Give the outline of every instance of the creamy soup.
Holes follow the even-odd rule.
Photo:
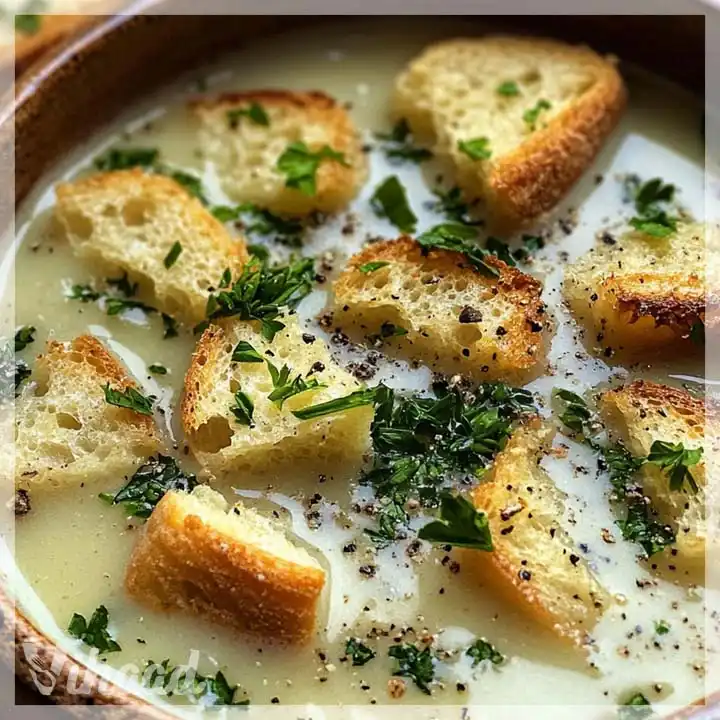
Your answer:
[[[411,537],[376,552],[362,533],[364,520],[353,511],[354,503],[370,497],[354,471],[322,478],[323,468],[273,477],[239,477],[217,488],[267,513],[276,510],[295,537],[317,557],[329,573],[314,640],[302,649],[261,645],[182,613],[155,613],[127,598],[122,577],[140,526],[98,499],[98,493],[119,489],[124,478],[101,476],[81,487],[32,492],[32,512],[17,520],[15,541],[20,603],[62,646],[83,657],[88,648],[63,634],[73,613],[89,616],[100,603],[110,610],[110,629],[123,651],[104,656],[107,667],[142,666],[149,660],[183,663],[197,650],[201,673],[222,669],[230,683],[241,683],[254,705],[377,705],[428,704],[450,707],[448,717],[460,717],[460,705],[610,706],[640,690],[654,704],[683,705],[704,695],[704,610],[707,600],[703,579],[638,560],[638,547],[622,540],[609,499],[609,484],[589,449],[558,433],[554,444],[568,446],[567,457],[546,456],[543,465],[568,498],[562,523],[615,600],[593,632],[596,643],[588,653],[568,648],[485,587],[482,579],[451,552],[424,546],[415,557],[407,552]],[[348,235],[346,212],[311,231],[301,252],[318,257],[334,254],[327,280],[302,302],[298,312],[312,332],[330,340],[316,320],[328,303],[332,279],[369,236],[395,237],[396,229],[373,214],[368,200],[379,181],[394,172],[404,184],[419,218],[418,232],[444,220],[429,206],[439,170],[431,164],[389,166],[372,133],[389,129],[387,113],[394,77],[429,40],[469,32],[459,23],[425,20],[378,23],[358,19],[263,40],[160,93],[90,141],[45,180],[19,211],[15,276],[17,323],[37,326],[36,342],[24,354],[30,362],[48,337],[67,340],[88,331],[100,338],[122,359],[146,391],[159,398],[159,422],[170,452],[189,470],[197,470],[186,452],[176,410],[195,338],[187,329],[176,338],[164,340],[161,319],[136,311],[110,318],[95,304],[65,298],[71,284],[104,280],[75,258],[52,220],[55,182],[82,174],[101,151],[118,144],[158,148],[165,162],[200,175],[213,204],[229,204],[212,169],[198,161],[195,128],[184,103],[203,92],[263,88],[320,89],[346,103],[370,145],[371,176],[350,209],[357,217]],[[602,152],[548,226],[550,238],[525,269],[544,282],[544,298],[558,325],[549,354],[549,373],[530,384],[545,415],[551,415],[550,392],[558,384],[580,393],[638,375],[703,391],[701,362],[679,359],[671,365],[622,367],[593,353],[561,302],[560,289],[565,264],[588,252],[602,231],[620,232],[633,208],[623,200],[622,176],[661,177],[680,188],[680,201],[695,217],[703,217],[703,141],[700,131],[701,104],[683,90],[635,70],[623,69],[630,91],[630,108]],[[392,699],[387,686],[395,665],[386,653],[396,634],[409,626],[408,642],[426,631],[435,635],[436,667],[432,695],[423,694],[408,678],[403,697]],[[432,377],[429,369],[384,359],[369,385],[383,382],[398,389],[426,390]],[[508,659],[500,666],[473,665],[464,651],[477,637],[485,637]],[[360,637],[377,652],[375,659],[357,668],[344,658],[347,637]],[[334,355],[343,365],[365,356],[331,342]],[[611,707],[566,711],[575,717],[612,716]],[[148,364],[166,365],[168,375],[151,375]],[[540,708],[507,715],[541,716]],[[372,578],[359,569],[369,564],[376,568]],[[287,248],[272,248],[278,258],[287,257]],[[608,544],[604,528],[617,540]]]

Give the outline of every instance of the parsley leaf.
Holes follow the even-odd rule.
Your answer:
[[[272,392],[268,395],[268,399],[274,403],[281,409],[285,401],[289,398],[307,391],[325,386],[320,383],[314,378],[306,381],[300,373],[290,382],[291,368],[285,364],[279,371],[274,364],[267,360],[268,369],[270,373],[274,388]]]
[[[157,168],[158,172],[169,177],[182,187],[191,195],[198,199],[202,204],[207,205],[208,201],[201,179],[194,175],[180,170],[175,170],[167,168]]]
[[[386,218],[401,231],[405,233],[413,233],[416,227],[417,218],[412,210],[404,187],[395,175],[388,177],[377,186],[370,200],[371,206],[377,216],[382,218]]]
[[[239,278],[229,287],[209,296],[206,311],[208,319],[237,316],[242,320],[260,320],[262,336],[271,343],[275,335],[286,326],[276,318],[281,317],[281,308],[285,306],[293,308],[310,293],[314,276],[314,262],[312,258],[303,258],[285,266],[269,267],[253,256],[245,265]]]
[[[148,370],[153,374],[162,375],[167,375],[168,371],[167,367],[161,364],[157,363],[153,363],[148,366]]]
[[[108,383],[103,387],[105,395],[105,399],[108,404],[122,408],[126,408],[143,415],[149,416],[153,416],[153,408],[151,399],[143,395],[133,387],[129,387],[124,391],[114,390]]]
[[[103,297],[105,305],[105,309],[108,316],[115,316],[123,313],[128,310],[137,309],[147,313],[154,313],[158,310],[140,301],[131,299],[115,297],[105,295]]]
[[[665,184],[661,178],[654,178],[641,185],[637,190],[634,199],[636,211],[640,214],[645,215],[652,214],[657,208],[657,203],[672,202],[676,189],[674,185],[669,184]]]
[[[481,137],[464,141],[458,141],[458,149],[474,161],[481,160],[487,160],[492,156],[492,152],[489,146],[489,138],[485,137]]]
[[[234,362],[243,363],[263,363],[265,360],[260,354],[249,342],[242,340],[238,342],[233,351],[231,359]]]
[[[686,450],[682,443],[673,444],[668,442],[656,440],[652,444],[647,458],[647,462],[658,466],[668,472],[670,483],[670,489],[676,491],[682,490],[686,480],[691,492],[697,493],[699,488],[690,470],[691,467],[699,463],[703,454],[703,447]]]
[[[497,94],[508,97],[516,96],[520,94],[520,90],[518,84],[514,81],[506,81],[497,86],[496,90]]]
[[[240,390],[237,390],[234,396],[235,405],[230,408],[237,422],[250,428],[254,427],[253,417],[254,409],[254,405],[249,396]]]
[[[252,102],[248,107],[242,108],[233,108],[227,112],[227,117],[229,124],[232,129],[236,129],[239,125],[240,121],[243,117],[247,117],[253,124],[266,127],[270,126],[270,120],[268,115],[264,108],[258,102]]]
[[[155,148],[149,148],[138,147],[134,148],[112,148],[102,155],[94,159],[95,168],[102,171],[110,171],[130,169],[136,167],[151,168],[157,163],[159,156],[159,150]]]
[[[361,265],[358,269],[361,273],[368,274],[387,266],[391,264],[386,261],[373,261]]]
[[[462,496],[454,496],[449,493],[445,492],[440,495],[440,520],[435,520],[422,527],[418,533],[418,538],[432,542],[487,551],[494,550],[487,516],[483,512],[476,510],[472,503]]]
[[[106,278],[106,283],[110,286],[115,288],[126,297],[133,297],[136,293],[139,287],[138,283],[130,283],[127,272],[124,272],[122,276],[118,278]]]
[[[665,183],[658,177],[641,184],[639,178],[633,176],[634,185],[629,191],[634,191],[634,202],[637,215],[629,221],[631,227],[652,237],[659,238],[667,237],[676,231],[678,218],[668,215],[667,211],[663,209],[663,205],[672,202],[676,191],[675,186]]]
[[[305,194],[311,196],[316,195],[316,175],[322,160],[329,160],[337,162],[348,168],[349,166],[343,153],[334,150],[326,144],[316,152],[310,151],[304,142],[299,141],[290,144],[278,159],[276,166],[278,170],[286,176],[285,186],[296,189]]]
[[[569,390],[560,388],[555,388],[552,393],[553,397],[559,400],[564,405],[564,409],[559,418],[564,425],[577,434],[582,434],[585,430],[585,426],[592,416],[587,404],[583,398],[577,394]]]
[[[428,695],[432,694],[428,685],[434,680],[434,666],[433,659],[429,646],[421,650],[414,645],[407,643],[391,646],[388,650],[388,656],[397,660],[397,669],[393,672],[393,676],[401,676],[410,677],[419,689]]]
[[[363,666],[377,655],[375,652],[356,638],[351,638],[347,640],[345,651],[345,655],[352,657],[352,666]]]
[[[643,720],[653,715],[653,713],[650,701],[640,692],[636,692],[627,699],[618,710],[618,718],[621,720]]]
[[[479,638],[467,649],[465,654],[473,659],[473,667],[477,666],[479,663],[487,661],[497,666],[503,664],[505,660],[505,656],[496,649],[490,642],[483,638]]]
[[[446,191],[439,189],[433,190],[433,194],[438,199],[436,203],[431,203],[430,208],[442,213],[446,218],[460,224],[469,225],[482,225],[484,221],[474,220],[469,216],[469,205],[463,200],[462,193],[459,187],[456,186]]]
[[[417,241],[420,246],[426,249],[442,249],[462,253],[473,267],[484,274],[495,277],[499,277],[499,270],[487,262],[488,251],[470,240],[477,240],[477,233],[473,228],[455,223],[444,223],[436,226],[418,236]]]
[[[24,325],[17,330],[14,337],[14,348],[16,353],[24,350],[27,346],[35,341],[34,333],[36,332],[36,327],[29,325]]]
[[[38,14],[16,14],[14,20],[14,29],[18,32],[27,35],[33,35],[40,31],[42,20],[42,16]]]
[[[94,290],[90,285],[74,284],[67,296],[70,299],[77,299],[84,303],[93,302],[97,301],[103,294]]]
[[[306,420],[346,411],[355,408],[371,404],[375,401],[375,390],[373,389],[355,391],[345,396],[314,405],[308,406],[298,410],[293,410],[292,414],[300,420]]]
[[[87,645],[98,649],[101,654],[121,651],[121,647],[108,632],[108,609],[101,604],[94,612],[89,622],[81,615],[74,612],[68,627],[68,632],[71,636],[81,640]]]
[[[177,240],[173,245],[168,253],[164,259],[163,263],[166,269],[170,269],[175,263],[178,259],[183,249],[181,243]]]
[[[629,502],[625,520],[618,523],[624,538],[629,541],[638,543],[643,549],[648,557],[660,552],[667,546],[675,542],[675,534],[669,526],[659,522],[653,518],[653,512],[648,501],[642,497],[635,497]]]
[[[249,234],[255,234],[271,236],[274,241],[286,246],[296,248],[302,247],[302,235],[304,231],[304,226],[302,220],[298,218],[287,218],[274,214],[251,203],[244,203],[235,207],[219,206],[214,207],[211,211],[214,216],[222,222],[237,221],[243,214],[250,215],[251,222],[243,222],[243,229]]]
[[[148,518],[158,503],[169,490],[177,490],[190,493],[198,484],[195,475],[183,472],[173,457],[158,454],[157,458],[151,458],[136,470],[124,487],[114,494],[102,494],[102,499],[107,501],[110,505],[124,504],[128,517]]]
[[[493,236],[487,237],[486,246],[486,251],[495,255],[509,266],[515,266],[516,264],[515,260],[509,248],[508,244]]]
[[[645,462],[645,458],[634,457],[622,444],[618,444],[603,447],[590,442],[591,447],[600,452],[603,467],[609,472],[611,485],[617,498],[625,498],[630,494],[636,492],[635,475]]]
[[[670,626],[668,622],[664,620],[656,621],[654,624],[655,628],[655,633],[658,635],[667,635],[670,631]]]
[[[173,318],[165,313],[161,313],[161,318],[163,323],[164,329],[164,339],[168,339],[170,338],[177,337],[179,333],[178,330],[179,325],[177,321]]]
[[[383,150],[387,159],[406,160],[411,162],[420,163],[433,158],[432,152],[428,149],[415,146],[412,142],[412,135],[407,121],[403,118],[397,122],[390,133],[376,133],[376,138],[383,141]]]
[[[529,127],[530,131],[535,131],[539,117],[542,112],[551,108],[551,103],[545,99],[540,99],[533,108],[526,110],[523,114],[523,120]]]

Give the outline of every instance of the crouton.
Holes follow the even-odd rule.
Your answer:
[[[226,94],[193,102],[190,107],[200,120],[200,147],[204,157],[215,165],[223,190],[237,202],[249,202],[278,213],[302,215],[316,211],[332,213],[343,209],[357,193],[368,173],[359,135],[345,109],[332,98],[320,92],[300,92],[259,90],[253,92]],[[310,152],[317,153],[326,147],[343,156],[342,160],[328,157],[321,160],[316,171],[308,173],[315,178],[315,189],[289,186],[287,173],[277,167],[280,158],[293,143],[304,143]],[[264,115],[264,123],[238,113],[258,105]]]
[[[494,545],[493,552],[465,551],[466,558],[475,564],[482,579],[560,637],[578,645],[586,644],[591,630],[610,603],[609,595],[599,583],[559,522],[563,515],[563,495],[539,464],[544,450],[550,446],[555,430],[535,419],[515,432],[503,451],[497,457],[487,480],[475,488],[472,498],[476,508],[487,514]]]
[[[498,271],[499,277],[488,276],[473,268],[462,253],[436,249],[427,251],[408,236],[396,240],[374,243],[350,259],[348,266],[335,283],[334,322],[371,338],[382,338],[383,343],[410,358],[422,360],[435,369],[446,374],[460,373],[478,380],[523,379],[540,370],[546,342],[544,306],[539,281],[492,256],[487,256],[487,263]],[[363,272],[370,262],[388,263],[375,270]]]
[[[133,472],[134,468],[162,447],[153,418],[128,409],[107,404],[103,387],[108,384],[115,390],[123,391],[136,386],[118,360],[94,336],[86,335],[77,338],[68,344],[52,341],[48,343],[44,354],[37,359],[29,382],[25,384],[16,404],[16,475],[17,484],[38,486],[48,484],[59,485],[94,481],[97,477],[120,476]]]
[[[626,234],[613,245],[603,245],[595,248],[566,270],[563,292],[576,318],[590,327],[601,345],[625,354],[634,355],[667,350],[674,352],[682,346],[684,353],[693,349],[693,327],[703,327],[705,319],[705,228],[699,224],[680,225],[676,232],[665,238],[658,238],[634,231]]]
[[[613,63],[589,49],[538,38],[486,37],[443,41],[428,47],[412,61],[396,80],[393,115],[406,119],[416,138],[433,146],[435,154],[449,158],[455,167],[456,181],[468,198],[484,198],[493,224],[507,228],[523,224],[555,206],[590,164],[621,115],[627,97],[623,82]],[[464,143],[478,141],[475,152]]]
[[[706,415],[705,401],[681,389],[644,381],[636,381],[628,385],[603,393],[600,402],[600,410],[612,436],[620,440],[634,456],[643,457],[648,454],[654,441],[658,440],[672,443],[682,443],[686,450],[704,446]],[[691,467],[689,471],[698,487],[698,492],[687,491],[687,482],[682,490],[671,490],[667,472],[658,466],[647,463],[642,466],[638,476],[643,491],[649,498],[661,522],[668,524],[675,530],[677,554],[675,560],[687,560],[690,564],[704,560],[707,533],[705,512],[706,490],[705,455],[698,464]]]
[[[258,322],[237,322],[208,328],[199,341],[186,376],[182,404],[182,420],[188,442],[199,461],[218,477],[244,472],[269,473],[306,463],[314,468],[334,462],[358,462],[369,447],[369,428],[373,415],[373,407],[365,406],[308,420],[298,420],[291,411],[347,395],[360,389],[359,383],[333,361],[324,342],[320,338],[304,337],[295,316],[285,316],[282,321],[287,326],[269,343],[262,337]],[[242,341],[248,344],[280,370],[286,363],[290,368],[290,382],[299,375],[308,382],[316,380],[321,386],[290,397],[281,406],[268,398],[274,388],[268,365],[264,362],[232,362],[233,349]],[[252,425],[240,423],[232,411],[236,404],[235,394],[238,390],[246,394],[254,406]]]
[[[167,493],[154,510],[131,556],[125,578],[126,591],[139,602],[162,611],[182,610],[270,642],[301,643],[309,641],[314,629],[318,601],[325,582],[325,573],[317,561],[304,549],[292,543],[281,528],[258,513],[239,504],[230,508],[221,494],[201,485],[190,494],[174,491]]]
[[[193,325],[203,319],[210,287],[216,288],[226,267],[236,274],[248,257],[243,239],[233,239],[222,224],[211,215],[198,200],[170,178],[146,173],[139,169],[96,174],[88,178],[58,185],[56,213],[76,254],[94,263],[126,271],[131,279],[139,282],[141,296],[145,296],[161,311]],[[176,242],[180,247],[179,255],[170,263]]]

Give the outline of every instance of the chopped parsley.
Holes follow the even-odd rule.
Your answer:
[[[637,543],[642,547],[648,558],[662,551],[669,545],[675,542],[675,534],[671,527],[656,520],[654,516],[654,512],[647,499],[640,496],[632,496],[628,503],[627,514],[624,520],[617,522],[625,540]]]
[[[495,277],[499,276],[499,270],[487,262],[488,251],[476,244],[473,240],[477,241],[477,232],[471,227],[456,223],[445,223],[436,226],[426,231],[417,237],[418,244],[427,250],[434,249],[442,249],[462,253],[474,268],[484,274]]]
[[[270,126],[270,120],[268,115],[263,106],[256,102],[252,102],[248,107],[240,108],[233,108],[227,112],[228,123],[232,129],[236,129],[239,125],[242,118],[247,117],[253,124],[266,127]]]
[[[386,339],[394,337],[401,337],[408,334],[408,329],[390,322],[385,322],[381,324],[379,333],[371,334],[367,336],[368,341],[373,345],[380,344]]]
[[[14,348],[16,353],[24,350],[27,346],[35,341],[34,335],[36,331],[36,327],[29,325],[24,325],[17,330],[14,337]]]
[[[483,512],[476,510],[472,503],[462,496],[456,496],[446,492],[440,494],[440,518],[429,523],[420,529],[418,533],[419,538],[430,542],[487,551],[493,551],[493,545],[487,515]]]
[[[469,215],[469,205],[463,200],[462,193],[459,187],[455,186],[446,191],[439,189],[433,190],[433,195],[437,198],[437,202],[430,204],[430,208],[442,213],[447,219],[459,224],[470,225],[481,225],[484,223],[479,220],[473,220]]]
[[[190,493],[198,484],[195,475],[183,472],[173,457],[158,454],[157,458],[151,458],[136,470],[125,486],[116,493],[102,493],[100,498],[112,505],[124,504],[126,513],[129,517],[148,518],[158,503],[169,490],[177,490]]]
[[[673,444],[668,442],[656,440],[652,444],[647,459],[647,463],[659,466],[668,473],[670,489],[674,491],[682,490],[686,481],[689,488],[693,493],[697,493],[699,488],[689,468],[699,463],[703,454],[703,447],[686,450],[682,443]]]
[[[592,417],[591,413],[584,399],[579,395],[569,390],[561,388],[555,388],[553,391],[553,398],[558,400],[563,407],[563,411],[558,417],[564,425],[575,433],[582,434],[585,429],[585,425]]]
[[[168,375],[168,369],[163,365],[158,363],[154,363],[148,366],[148,370],[153,374],[160,375]]]
[[[104,605],[100,605],[94,612],[89,622],[80,614],[74,612],[68,627],[68,633],[73,637],[79,639],[87,645],[98,649],[101,654],[121,651],[121,647],[112,637],[108,631],[108,621],[109,617],[108,610]]]
[[[165,313],[161,313],[161,318],[163,323],[164,331],[163,339],[169,339],[178,336],[179,332],[178,330],[179,326],[178,322],[174,318],[170,316]]]
[[[130,283],[127,272],[124,272],[122,276],[117,278],[106,278],[106,283],[110,286],[115,288],[126,297],[133,297],[137,292],[139,286],[138,283]]]
[[[418,688],[427,694],[432,694],[429,685],[434,680],[434,663],[432,654],[429,646],[421,650],[415,645],[407,643],[391,646],[388,650],[388,656],[397,661],[397,669],[393,672],[393,676],[401,676],[410,677]]]
[[[418,221],[409,203],[406,191],[396,175],[388,177],[377,186],[370,200],[371,206],[377,216],[382,218],[386,218],[401,231],[405,233],[414,233]]]
[[[293,308],[310,293],[314,276],[314,262],[312,258],[303,258],[283,266],[269,267],[255,257],[251,257],[244,267],[240,276],[231,286],[209,296],[206,310],[207,318],[211,319],[237,316],[241,320],[260,320],[262,336],[271,343],[276,333],[286,327],[278,318],[282,316],[281,309],[285,307]]]
[[[247,341],[239,341],[233,350],[231,359],[233,362],[244,363],[261,363],[265,361],[258,351]]]
[[[175,264],[183,250],[181,243],[177,240],[173,245],[168,253],[164,259],[163,263],[166,269],[169,269]]]
[[[143,415],[149,416],[153,416],[153,404],[151,399],[143,395],[133,387],[129,387],[123,391],[116,390],[110,387],[109,383],[103,387],[106,402],[111,405],[128,409]]]
[[[155,166],[159,158],[159,150],[155,148],[149,148],[139,147],[131,148],[110,148],[106,153],[94,159],[94,164],[97,169],[103,171],[112,171],[129,169],[134,167],[151,168]]]
[[[368,274],[376,271],[391,264],[386,261],[373,261],[361,265],[358,269],[361,273]]]
[[[638,176],[632,176],[632,185],[627,178],[626,192],[634,193],[633,199],[637,215],[629,221],[631,227],[647,235],[657,238],[664,238],[676,231],[678,218],[668,214],[667,205],[673,201],[676,190],[674,185],[664,183],[663,179],[655,178],[641,184]]]
[[[479,638],[467,649],[465,654],[473,659],[472,665],[474,667],[483,662],[489,661],[492,665],[499,666],[505,662],[505,656],[501,653],[489,642],[483,638]]]
[[[663,620],[659,620],[654,622],[655,630],[656,635],[667,635],[670,631],[670,625],[667,621]]]
[[[73,284],[67,296],[70,299],[77,299],[84,303],[94,302],[101,298],[103,294],[95,290],[89,284]]]
[[[230,407],[230,409],[238,423],[250,427],[254,427],[253,417],[254,411],[254,405],[249,396],[240,390],[236,390],[234,397],[235,405]]]
[[[146,304],[141,301],[132,299],[104,295],[102,298],[104,300],[105,310],[108,316],[115,316],[123,313],[126,311],[135,309],[140,310],[146,313],[154,313],[158,311],[155,308]]]
[[[14,30],[25,35],[33,35],[40,31],[42,21],[42,16],[38,14],[16,14],[14,20]]]
[[[200,201],[204,205],[208,205],[208,200],[203,187],[201,179],[194,175],[184,171],[171,169],[162,167],[164,168],[157,168],[157,171],[173,180],[187,191],[191,195]]]
[[[376,133],[376,138],[383,142],[383,150],[385,155],[388,159],[420,163],[433,158],[432,152],[428,149],[419,147],[413,144],[411,131],[407,121],[403,118],[396,123],[390,133]]]
[[[515,266],[516,264],[514,257],[510,250],[509,245],[498,238],[491,236],[487,238],[486,245],[486,250],[491,253],[510,266]]]
[[[526,110],[523,114],[523,120],[528,126],[531,131],[535,131],[537,126],[538,120],[540,115],[544,110],[548,110],[552,107],[550,102],[545,99],[540,99],[533,108]]]
[[[243,228],[246,233],[267,236],[272,236],[273,240],[283,245],[294,248],[302,248],[302,235],[304,231],[304,225],[301,219],[295,218],[285,218],[250,203],[244,203],[235,207],[219,206],[212,208],[211,213],[222,222],[237,221],[243,215],[247,215],[252,219],[248,222],[243,222]]]
[[[316,195],[316,175],[321,163],[325,160],[337,162],[348,168],[349,166],[343,153],[335,151],[327,145],[314,152],[310,150],[303,141],[290,143],[277,161],[276,167],[285,177],[285,186],[299,190],[303,194],[311,196]]]
[[[291,397],[313,389],[325,387],[314,378],[306,381],[300,373],[292,380],[289,379],[292,372],[291,368],[286,364],[279,370],[274,364],[267,360],[267,364],[273,384],[273,391],[268,395],[268,399],[274,403],[281,409],[285,401]]]
[[[618,718],[622,720],[643,720],[653,715],[651,704],[642,692],[636,692],[622,703],[622,707],[618,708]]]
[[[489,159],[492,155],[489,138],[485,137],[476,138],[464,141],[458,141],[458,149],[466,155],[472,160],[476,161]]]
[[[329,415],[372,404],[375,399],[375,389],[367,389],[355,391],[348,395],[297,410],[292,411],[293,415],[301,420],[307,420]]]
[[[511,97],[516,96],[520,94],[520,89],[516,81],[505,81],[496,87],[496,93],[502,96]]]
[[[363,666],[377,655],[373,650],[364,644],[357,638],[351,638],[347,640],[345,651],[345,655],[351,657],[353,666]]]
[[[199,674],[192,666],[172,666],[167,658],[162,663],[158,664],[151,660],[146,664],[142,679],[144,685],[151,688],[164,690],[167,696],[182,695],[194,700],[203,706],[244,706],[249,705],[250,701],[244,689],[239,685],[231,686],[223,673],[219,671],[213,676]]]

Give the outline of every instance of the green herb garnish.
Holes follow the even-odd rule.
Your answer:
[[[659,620],[654,622],[655,630],[656,635],[667,635],[670,631],[670,625],[667,621],[663,620]]]
[[[552,393],[553,397],[559,400],[564,406],[563,412],[558,416],[563,424],[575,433],[580,434],[584,432],[586,423],[591,419],[591,413],[584,399],[577,394],[569,390],[560,388],[555,388]]]
[[[669,216],[664,206],[673,201],[676,189],[674,185],[666,184],[659,178],[652,179],[642,184],[637,176],[631,176],[633,180],[633,187],[628,186],[628,192],[634,191],[634,204],[637,215],[629,221],[631,227],[652,237],[659,238],[666,238],[677,230],[678,217]]]
[[[412,141],[411,131],[407,121],[403,118],[396,123],[390,133],[376,133],[376,138],[383,142],[383,150],[387,159],[403,160],[418,163],[431,159],[433,156],[431,151],[427,149],[415,146]]]
[[[272,392],[268,395],[268,399],[274,403],[281,409],[285,401],[289,398],[307,391],[325,386],[320,383],[314,378],[306,381],[300,373],[292,380],[290,380],[291,368],[286,364],[279,370],[274,364],[267,360],[268,369],[270,373],[274,388]]]
[[[431,542],[486,551],[493,551],[493,545],[487,515],[483,512],[476,510],[472,503],[463,497],[444,492],[440,496],[440,519],[433,521],[422,527],[418,533],[419,538]]]
[[[244,203],[233,208],[225,206],[217,206],[210,211],[222,222],[228,222],[237,220],[243,215],[249,215],[252,220],[243,223],[243,228],[247,234],[255,234],[272,237],[272,240],[288,247],[297,248],[302,247],[302,235],[304,231],[304,226],[302,220],[297,218],[285,218],[250,203]]]
[[[653,713],[650,701],[640,692],[636,692],[627,699],[618,710],[618,718],[621,720],[643,720],[653,715]]]
[[[418,236],[417,241],[420,246],[428,250],[433,249],[442,249],[462,253],[473,267],[484,274],[494,277],[499,277],[499,270],[487,262],[487,257],[490,253],[472,241],[477,239],[477,232],[472,228],[458,223],[445,223],[434,227]]]
[[[351,657],[353,666],[363,666],[377,655],[373,650],[364,644],[357,638],[349,638],[346,644],[345,651],[345,655]]]
[[[462,193],[459,187],[456,186],[446,191],[439,189],[433,190],[433,194],[438,199],[436,203],[431,203],[430,208],[442,213],[446,218],[456,223],[467,225],[483,225],[482,221],[472,219],[469,214],[469,205],[463,200]]]
[[[549,110],[551,107],[551,103],[545,99],[540,99],[533,108],[526,110],[523,114],[523,120],[529,127],[530,131],[535,131],[540,114],[545,110]]]
[[[103,387],[105,395],[105,399],[108,404],[122,408],[126,408],[143,415],[149,416],[153,416],[153,405],[151,399],[143,395],[133,387],[129,387],[123,391],[116,390],[110,387],[109,383]]]
[[[479,638],[467,649],[465,654],[473,659],[473,668],[482,662],[488,661],[496,666],[503,664],[505,660],[505,656],[501,653],[489,642],[483,638]]]
[[[227,112],[227,117],[229,124],[232,129],[236,129],[243,117],[247,117],[253,124],[266,127],[270,126],[270,120],[268,115],[264,108],[257,102],[252,102],[248,107],[242,108],[236,108],[232,109]]]
[[[334,414],[374,403],[375,395],[375,390],[373,389],[355,391],[349,395],[306,407],[298,410],[293,410],[292,414],[300,420],[306,420],[313,419],[327,415]]]
[[[498,238],[491,236],[487,238],[486,245],[486,250],[491,253],[510,266],[515,266],[516,264],[515,260],[510,250],[509,245]]]
[[[84,303],[93,302],[97,301],[103,294],[93,289],[90,285],[74,284],[66,297],[70,299],[77,299]]]
[[[370,200],[371,206],[377,216],[382,218],[386,218],[401,231],[405,233],[411,233],[415,231],[417,218],[410,206],[405,188],[395,175],[388,177],[380,184],[376,188]]]
[[[520,90],[518,84],[514,81],[506,81],[497,86],[496,90],[497,94],[508,97],[516,96],[520,94]]]
[[[14,341],[14,348],[16,353],[24,350],[27,346],[35,341],[34,335],[36,331],[36,327],[29,325],[23,325],[15,332]]]
[[[108,316],[115,316],[123,313],[126,311],[135,309],[140,310],[146,313],[154,313],[158,311],[153,307],[148,305],[141,301],[132,299],[122,298],[104,295],[105,309]]]
[[[148,366],[148,370],[153,374],[160,375],[168,375],[168,368],[161,364],[155,363]]]
[[[163,323],[164,331],[163,339],[167,339],[177,337],[179,333],[178,329],[179,325],[177,321],[173,318],[165,313],[161,313],[161,318]]]
[[[387,266],[391,263],[384,261],[372,261],[364,264],[357,269],[362,273],[368,274]]]
[[[195,475],[183,472],[173,457],[158,454],[157,458],[151,458],[134,472],[124,487],[114,494],[103,493],[101,497],[111,505],[124,504],[126,513],[129,517],[148,518],[164,495],[169,491],[174,490],[185,492],[191,492],[198,484]]]
[[[321,163],[325,160],[335,161],[346,167],[350,167],[343,153],[335,151],[326,144],[316,152],[310,151],[304,142],[299,141],[290,144],[278,159],[276,166],[279,171],[285,175],[285,186],[296,189],[302,193],[311,196],[316,195],[316,175]]]
[[[417,687],[427,694],[431,694],[429,684],[434,680],[434,666],[433,659],[429,646],[421,650],[414,645],[407,643],[391,646],[388,650],[388,656],[397,660],[397,668],[392,675],[409,677],[413,680]]]
[[[177,240],[173,245],[168,253],[164,259],[163,263],[166,269],[170,269],[175,263],[178,259],[183,249],[181,243]]]
[[[108,610],[104,605],[100,605],[94,612],[89,622],[81,615],[74,612],[68,627],[68,633],[73,637],[79,639],[87,645],[98,649],[101,654],[121,651],[121,647],[108,632]]]
[[[233,362],[244,363],[261,363],[265,361],[263,357],[249,342],[243,341],[239,341],[233,351],[231,359]]]
[[[489,138],[485,137],[480,137],[474,139],[463,141],[458,141],[458,149],[474,161],[483,160],[487,160],[493,155],[489,145]]]
[[[14,29],[18,32],[27,35],[33,35],[40,31],[42,20],[42,16],[38,14],[16,14],[14,20]]]
[[[130,283],[128,275],[125,271],[122,276],[117,278],[106,278],[106,283],[110,286],[115,288],[126,297],[133,297],[137,292],[139,286],[138,283]]]
[[[157,168],[158,172],[169,177],[182,187],[191,195],[200,201],[202,204],[207,205],[209,201],[208,200],[200,178],[192,174],[179,170],[175,170],[168,168]]]
[[[703,454],[703,447],[686,450],[682,443],[674,444],[657,440],[652,443],[646,462],[659,466],[669,474],[670,489],[674,491],[681,491],[686,480],[691,492],[697,493],[699,488],[689,468],[699,463]]]
[[[250,427],[254,427],[253,417],[254,409],[254,405],[249,396],[240,390],[237,390],[234,396],[235,405],[230,408],[238,423]]]
[[[146,148],[139,147],[135,148],[112,148],[104,154],[94,159],[94,164],[97,169],[103,171],[112,171],[129,169],[136,167],[149,168],[154,167],[158,160],[159,156],[159,150],[155,148]]]

